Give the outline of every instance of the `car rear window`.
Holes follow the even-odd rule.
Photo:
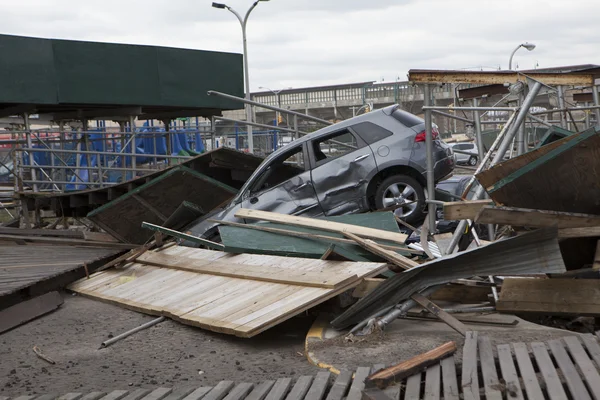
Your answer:
[[[351,126],[351,129],[359,135],[363,140],[369,144],[371,144],[390,136],[394,133],[380,126],[370,122],[362,122],[355,125]]]
[[[423,119],[418,117],[415,115],[402,110],[397,109],[391,114],[394,118],[407,127],[412,127],[424,123]]]

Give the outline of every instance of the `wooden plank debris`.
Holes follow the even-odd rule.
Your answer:
[[[367,379],[370,386],[374,385],[382,389],[395,382],[399,382],[403,379],[409,376],[421,371],[430,366],[437,363],[442,359],[454,354],[457,345],[453,342],[447,342],[439,347],[387,368],[369,376]]]
[[[466,400],[476,400],[480,399],[477,366],[478,365],[477,358],[478,336],[477,332],[469,331],[466,336],[463,348],[462,373],[461,380],[461,385],[463,393],[463,398]]]
[[[417,372],[411,376],[409,376],[407,380],[404,400],[421,400],[420,394],[421,384],[421,372]]]
[[[502,400],[502,394],[499,389],[500,383],[496,369],[495,361],[492,346],[489,337],[485,336],[478,336],[478,350],[479,354],[484,387],[485,390],[486,400]]]
[[[595,399],[600,399],[600,375],[590,359],[578,338],[574,336],[569,337],[564,337],[563,339],[567,346],[572,357],[582,373],[586,381],[587,386]]]
[[[600,226],[600,215],[585,214],[543,210],[508,207],[503,207],[483,206],[475,217],[475,222],[482,224],[495,224],[516,226],[537,227],[549,227],[556,226],[559,228],[568,228],[595,227]]]
[[[568,387],[573,397],[574,398],[584,400],[591,398],[579,374],[566,351],[561,340],[559,339],[548,340],[548,344],[551,350],[555,360],[565,379]]]
[[[182,256],[170,255],[148,252],[137,258],[137,263],[159,267],[219,276],[267,282],[333,289],[344,287],[358,279],[356,275],[352,276],[341,274],[339,269],[334,268],[330,271],[305,271],[283,270],[267,265],[245,265],[208,260],[201,260]]]
[[[389,250],[383,248],[373,241],[368,239],[364,239],[352,233],[348,232],[343,232],[345,236],[355,241],[359,245],[364,248],[370,251],[388,261],[404,269],[409,269],[418,266],[419,264],[412,260],[408,258]]]
[[[441,369],[439,364],[435,364],[430,366],[426,370],[425,387],[424,394],[424,400],[440,400],[441,378]]]
[[[353,373],[347,370],[342,370],[337,377],[327,396],[326,400],[342,400],[345,396],[352,381]]]
[[[268,394],[275,383],[275,381],[273,380],[268,380],[261,383],[255,387],[252,391],[246,398],[246,400],[263,400],[267,395]]]
[[[72,284],[70,289],[80,294],[153,315],[169,317],[184,323],[218,332],[244,337],[251,337],[356,286],[362,278],[376,276],[387,269],[387,264],[364,262],[347,262],[274,256],[243,254],[238,255],[203,249],[175,246],[157,253],[146,253],[135,263],[121,269],[109,269]],[[316,274],[321,274],[321,283],[335,288],[306,286],[307,278],[316,279]],[[155,264],[164,264],[167,268],[141,264],[142,260],[161,260]],[[267,274],[280,282],[265,281]],[[191,262],[183,267],[175,261]],[[289,276],[299,278],[296,283]],[[260,280],[256,280],[259,274],[263,274]],[[330,284],[335,280],[341,284]],[[225,268],[227,276],[223,276]],[[288,284],[280,283],[287,280]]]
[[[485,206],[492,205],[493,201],[489,199],[483,200],[471,200],[452,202],[445,202],[443,206],[443,218],[446,220],[463,220],[468,219],[473,220],[479,211]]]
[[[542,391],[532,364],[526,344],[522,343],[513,343],[512,345],[515,353],[515,357],[523,382],[528,399],[544,398]]]
[[[522,400],[524,399],[519,379],[512,356],[511,349],[509,344],[502,344],[497,346],[498,359],[503,380],[505,384],[505,389],[508,395],[507,398],[517,400]]]
[[[265,400],[283,400],[285,397],[291,385],[291,378],[281,378],[276,381],[271,390],[266,397]]]
[[[594,257],[594,259],[592,267],[593,269],[598,270],[600,269],[600,239],[597,243],[596,251]]]
[[[564,390],[557,372],[551,359],[546,347],[546,344],[541,342],[533,342],[531,345],[536,362],[546,384],[546,391],[552,400],[566,400],[567,396]]]
[[[354,375],[354,379],[348,393],[346,400],[361,400],[362,398],[361,392],[365,389],[365,380],[369,376],[371,369],[370,367],[358,367]]]
[[[189,241],[206,247],[213,250],[224,250],[224,245],[217,243],[195,236],[185,233],[166,228],[164,227],[146,222],[142,222],[142,227],[156,232],[159,232],[167,236],[171,236],[180,239]]]
[[[289,393],[286,398],[286,400],[303,400],[305,395],[309,390],[313,380],[313,376],[303,376],[299,377]]]
[[[444,311],[427,298],[420,294],[416,293],[411,296],[411,298],[426,309],[432,314],[437,317],[452,328],[463,336],[466,336],[467,328],[461,322],[451,315]]]
[[[564,279],[544,279],[506,278],[503,283],[499,301],[497,302],[496,309],[502,312],[511,313],[528,312],[541,313],[549,315],[582,315],[595,316],[600,315],[600,287],[596,279],[578,279],[574,280]]]
[[[63,300],[61,296],[58,292],[54,291],[22,302],[2,310],[0,310],[0,333],[4,332],[19,326],[48,313],[55,310],[63,304]]]
[[[600,237],[600,227],[585,227],[583,228],[569,228],[559,229],[558,234],[559,239],[564,239],[584,237]]]
[[[440,363],[442,370],[442,374],[443,396],[444,400],[459,400],[459,389],[457,381],[456,367],[454,357],[447,357],[440,361]]]
[[[328,386],[329,380],[331,373],[328,371],[322,371],[317,374],[304,399],[305,400],[321,400],[323,397]]]
[[[328,221],[320,219],[288,215],[264,211],[248,209],[241,209],[234,215],[238,218],[256,220],[261,220],[289,225],[308,227],[331,232],[342,233],[349,232],[357,235],[361,237],[391,241],[396,243],[403,244],[407,238],[407,235],[375,229]]]

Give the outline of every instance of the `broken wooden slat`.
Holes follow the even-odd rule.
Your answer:
[[[477,400],[480,398],[479,391],[479,387],[477,367],[477,358],[478,336],[476,331],[468,331],[466,335],[463,350],[462,372],[461,385],[463,392],[463,398],[466,400]]]
[[[567,383],[569,389],[573,398],[584,400],[591,398],[579,374],[566,351],[561,340],[560,339],[548,340],[548,344],[557,363]]]
[[[240,400],[244,399],[249,392],[253,389],[254,385],[253,383],[243,382],[234,387],[227,395],[223,400]]]
[[[138,263],[160,267],[211,275],[285,284],[334,289],[345,286],[359,278],[355,275],[336,273],[328,274],[324,271],[318,272],[287,270],[283,271],[272,266],[265,266],[245,265],[208,260],[195,259],[183,256],[167,255],[159,253],[146,253],[137,258]]]
[[[595,279],[580,279],[574,280],[552,279],[530,279],[506,278],[503,283],[499,301],[496,306],[498,311],[511,313],[530,312],[543,313],[549,315],[588,315],[593,316],[600,315],[600,287]]]
[[[566,400],[567,396],[564,390],[556,370],[548,352],[545,344],[541,342],[533,342],[531,345],[536,362],[546,384],[546,390],[551,399],[552,400]]]
[[[600,269],[600,239],[597,243],[596,251],[594,257],[594,259],[592,267],[593,269],[598,270]]]
[[[291,385],[291,378],[281,378],[277,380],[268,394],[265,398],[265,400],[283,400],[288,391]]]
[[[480,336],[478,339],[478,350],[480,358],[481,369],[483,377],[483,381],[486,398],[488,400],[502,400],[502,393],[498,389],[500,385],[496,369],[493,351],[490,339],[486,336]]]
[[[585,345],[588,351],[591,355],[593,359],[596,363],[599,368],[600,366],[600,346],[597,341],[596,337],[592,335],[586,335],[588,334],[580,336]]]
[[[386,388],[390,383],[399,382],[403,379],[420,371],[427,367],[437,363],[442,359],[451,355],[456,351],[456,344],[453,342],[448,342],[432,350],[390,367],[371,375],[367,378],[370,385],[375,385],[380,388]]]
[[[203,400],[222,400],[229,392],[234,386],[234,381],[221,381],[210,390],[203,398]]]
[[[146,396],[152,391],[149,389],[138,389],[130,393],[124,398],[121,400],[141,400]]]
[[[388,261],[404,269],[409,269],[418,266],[419,264],[412,260],[408,258],[389,250],[385,249],[381,247],[376,243],[370,240],[361,238],[353,233],[347,232],[342,232],[345,236],[355,241],[359,245],[364,248],[383,258]]]
[[[559,229],[558,234],[559,239],[563,239],[585,237],[600,237],[600,227],[585,227],[583,228],[571,228]]]
[[[162,388],[162,387],[154,390],[142,399],[145,400],[161,400],[166,397],[172,392],[172,388]]]
[[[292,216],[276,213],[264,211],[248,209],[241,209],[234,215],[238,218],[257,220],[261,220],[280,223],[289,225],[309,227],[326,231],[341,233],[349,232],[365,238],[386,240],[404,245],[407,235],[353,225],[334,222],[311,218],[296,216]]]
[[[467,328],[459,321],[456,318],[444,311],[428,299],[420,294],[416,293],[410,297],[415,301],[452,328],[463,336],[466,336]]]
[[[423,395],[424,400],[439,400],[440,398],[441,377],[440,364],[435,364],[427,367],[426,372],[425,384],[424,397]]]
[[[371,368],[369,367],[358,367],[354,375],[354,379],[348,393],[346,400],[361,400],[362,396],[361,392],[365,387],[365,379],[369,376]]]
[[[285,400],[303,400],[311,385],[314,376],[302,376],[299,377],[287,396]]]
[[[202,399],[205,395],[213,389],[213,387],[199,387],[184,398],[183,400],[198,400]]]
[[[600,215],[595,215],[554,211],[531,209],[505,207],[483,206],[475,218],[475,222],[482,224],[495,224],[516,226],[537,227],[548,227],[569,228],[592,227],[600,226]]]
[[[502,344],[497,346],[498,357],[501,373],[506,386],[506,391],[509,399],[520,400],[524,399],[520,384],[519,379],[513,360],[511,352],[510,345],[506,344]]]
[[[459,390],[457,380],[456,367],[454,357],[448,357],[440,361],[440,363],[442,370],[442,374],[443,396],[444,400],[459,400]]]
[[[54,291],[22,302],[7,308],[0,311],[0,333],[7,331],[48,313],[55,310],[63,304],[63,300],[61,296],[58,292]]]
[[[512,345],[514,349],[517,363],[523,382],[528,399],[544,398],[535,372],[526,346],[524,343],[513,343]]]
[[[443,218],[446,220],[463,220],[468,219],[473,220],[482,207],[493,204],[493,200],[487,199],[485,200],[472,200],[452,202],[445,202],[443,206]]]
[[[254,388],[246,398],[245,400],[263,400],[267,395],[270,391],[273,386],[274,386],[275,382],[274,380],[268,380],[261,383]]]
[[[421,378],[421,373],[419,372],[408,377],[406,385],[405,395],[404,400],[420,400]]]
[[[345,396],[349,386],[352,380],[353,372],[346,370],[342,370],[337,377],[327,396],[326,400],[341,400]]]
[[[586,352],[578,338],[574,336],[564,337],[563,339],[567,346],[572,357],[585,378],[587,386],[595,399],[600,399],[600,376],[596,368],[587,355]]]
[[[305,400],[321,400],[323,397],[327,388],[329,380],[331,373],[328,371],[320,371],[316,376],[305,397]]]

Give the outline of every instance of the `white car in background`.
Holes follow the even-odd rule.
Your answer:
[[[461,143],[448,144],[452,147],[454,152],[455,164],[467,164],[471,166],[477,165],[478,161],[478,149],[475,143],[471,142],[465,142]],[[468,152],[468,154],[462,153],[464,152]],[[461,152],[456,152],[457,149]]]

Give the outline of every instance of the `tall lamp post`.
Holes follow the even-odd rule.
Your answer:
[[[291,87],[288,87],[277,90],[273,90],[267,87],[260,86],[259,89],[265,89],[271,92],[275,95],[277,107],[281,108],[281,104],[279,95],[282,91],[292,89]],[[276,113],[275,119],[276,123],[275,126],[279,126],[279,117],[280,113],[278,110]]]
[[[528,50],[529,51],[531,51],[535,49],[536,45],[531,43],[525,42],[516,47],[513,51],[510,56],[508,69],[511,70],[512,70],[512,62],[514,54],[522,47]]]
[[[256,0],[248,10],[243,18],[240,14],[226,4],[213,2],[212,7],[220,9],[227,9],[236,16],[240,23],[242,28],[243,44],[244,77],[245,83],[245,99],[250,100],[249,72],[248,67],[247,46],[246,31],[246,27],[249,16],[253,9],[262,1],[270,1],[268,0]],[[254,153],[253,140],[253,131],[251,125],[247,125],[249,153]],[[252,113],[252,108],[250,104],[245,104],[246,114],[246,120],[251,123],[253,122]]]

